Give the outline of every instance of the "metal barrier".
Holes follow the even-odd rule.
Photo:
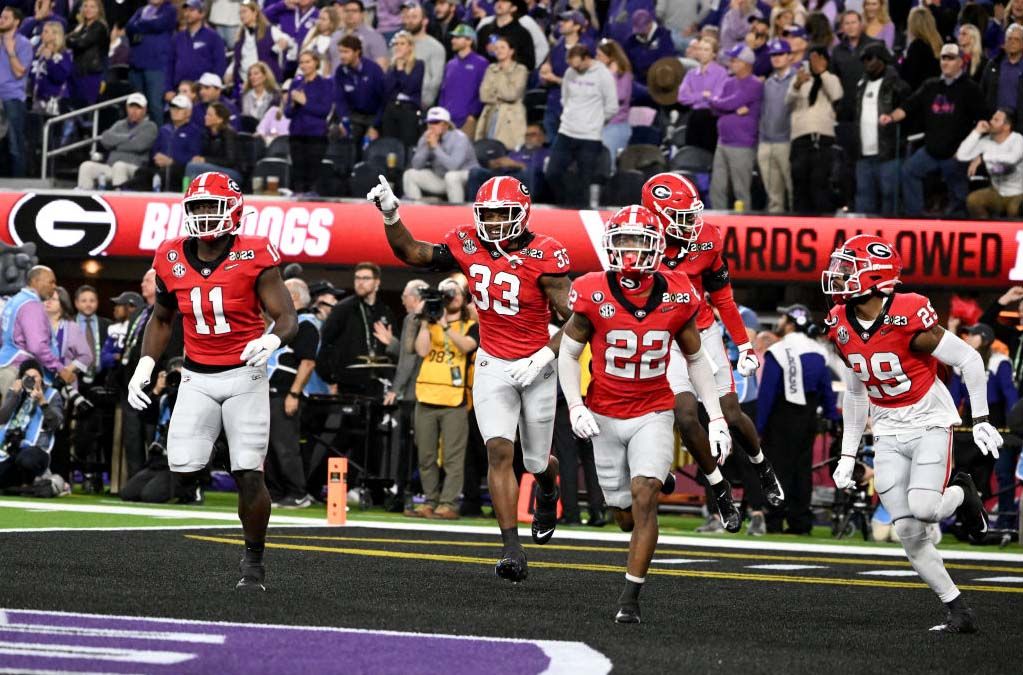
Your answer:
[[[123,106],[128,99],[128,95],[101,102],[47,119],[43,128],[41,172],[41,179],[48,179],[48,163],[50,158],[71,152],[87,145],[93,146],[91,152],[95,152],[99,136],[98,124],[99,120],[99,111],[109,107]],[[92,136],[52,150],[49,149],[50,131],[53,125],[84,116],[92,113]]]

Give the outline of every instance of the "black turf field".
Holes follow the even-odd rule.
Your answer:
[[[903,559],[663,546],[654,559],[690,560],[654,566],[674,573],[650,574],[642,597],[643,625],[622,627],[612,622],[627,544],[554,539],[549,547],[529,547],[530,578],[516,586],[495,578],[492,563],[498,551],[491,536],[356,528],[328,529],[272,529],[267,559],[269,592],[259,597],[234,592],[241,539],[237,530],[26,533],[0,535],[0,607],[110,614],[581,641],[608,656],[618,673],[866,673],[1021,673],[1023,664],[1023,584],[981,582],[989,577],[1023,577],[1023,564],[961,561],[950,571],[963,590],[983,625],[981,634],[957,637],[926,632],[943,618],[943,608],[928,589],[902,586],[920,584],[916,577],[870,577],[860,571],[909,570]],[[749,569],[759,564],[814,566],[805,570]]]

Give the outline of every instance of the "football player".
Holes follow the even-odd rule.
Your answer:
[[[771,465],[762,452],[754,423],[741,409],[732,376],[732,370],[711,305],[718,310],[722,321],[739,350],[738,372],[745,377],[753,376],[760,365],[733,297],[728,267],[724,259],[721,233],[717,228],[703,221],[703,205],[697,188],[688,178],[670,173],[661,173],[650,178],[643,187],[642,200],[644,206],[659,217],[665,229],[666,251],[661,264],[664,269],[681,271],[687,274],[702,301],[696,321],[706,352],[714,364],[718,395],[725,420],[757,471],[766,502],[773,507],[781,506],[784,500],[784,492]],[[715,464],[715,459],[703,450],[708,447],[706,433],[699,422],[697,393],[685,368],[686,363],[675,346],[669,366],[668,378],[675,396],[675,418],[681,436],[688,450],[693,453],[715,496],[722,523],[729,532],[739,532],[743,518],[731,499],[730,487]],[[717,456],[717,462],[723,463],[727,456]]]
[[[526,470],[534,474],[538,486],[531,536],[538,545],[548,542],[556,528],[558,462],[550,456],[557,389],[554,362],[561,334],[549,337],[550,304],[563,316],[570,314],[567,306],[569,261],[566,249],[556,240],[527,230],[532,198],[524,185],[512,177],[499,176],[489,180],[480,187],[473,205],[474,225],[454,227],[438,245],[415,240],[398,215],[399,202],[384,178],[366,197],[382,212],[387,239],[396,256],[408,264],[440,271],[460,270],[466,275],[479,316],[480,344],[476,354],[473,400],[478,423],[487,448],[489,465],[488,482],[503,542],[502,553],[495,570],[498,576],[517,583],[527,577],[527,561],[517,533],[518,485],[513,471],[514,441],[518,430]]]
[[[175,313],[182,313],[186,354],[179,393],[169,426],[167,445],[168,462],[172,471],[188,475],[199,471],[208,463],[215,441],[223,428],[229,445],[231,469],[239,490],[239,514],[245,537],[245,553],[240,565],[242,576],[235,588],[265,590],[264,541],[271,505],[263,474],[269,431],[269,389],[265,365],[271,354],[297,333],[297,314],[278,268],[281,256],[266,238],[237,234],[243,211],[243,197],[236,182],[221,172],[206,172],[193,179],[183,198],[184,223],[188,236],[167,240],[157,250],[152,264],[157,276],[157,300],[143,337],[143,354],[129,383],[129,404],[142,411],[151,403],[146,392],[156,360],[168,345]],[[275,323],[272,331],[264,333],[263,309]]]
[[[702,348],[696,318],[703,300],[683,272],[667,273],[657,272],[666,246],[662,223],[643,206],[628,206],[616,212],[607,223],[603,239],[610,272],[592,272],[575,280],[568,299],[573,313],[564,328],[558,361],[560,381],[569,407],[572,429],[580,438],[592,438],[597,473],[606,500],[622,528],[632,531],[624,591],[620,594],[616,623],[640,623],[638,598],[658,539],[657,502],[663,479],[671,469],[674,448],[673,415],[674,398],[666,376],[672,342],[680,343],[695,388],[708,401],[709,437],[717,454],[729,452],[730,435],[719,405],[710,358]],[[592,379],[584,405],[580,392],[580,356],[587,341],[592,351]]]
[[[987,378],[980,354],[951,332],[944,331],[928,298],[917,294],[897,292],[902,260],[892,245],[874,235],[856,235],[832,253],[828,269],[822,273],[822,291],[837,303],[828,315],[827,334],[848,367],[843,412],[844,431],[839,461],[833,479],[841,490],[852,486],[855,460],[869,412],[873,422],[875,486],[912,566],[948,608],[947,620],[931,629],[954,633],[976,632],[976,621],[947,572],[926,527],[957,512],[973,538],[982,535],[988,527],[980,495],[968,473],[960,472],[948,483],[951,467],[952,427],[962,423],[947,388],[936,375],[937,362],[960,369],[974,415],[973,438],[982,452],[997,457],[1003,439],[988,421]]]

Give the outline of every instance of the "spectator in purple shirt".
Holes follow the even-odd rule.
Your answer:
[[[34,15],[30,17],[25,18],[19,29],[20,33],[31,40],[34,46],[38,46],[44,25],[48,22],[55,21],[60,23],[65,32],[67,28],[67,21],[65,17],[54,11],[53,0],[35,0]]]
[[[350,136],[357,147],[361,147],[365,135],[372,128],[379,128],[385,101],[386,85],[384,73],[376,61],[363,57],[361,40],[353,34],[342,37],[338,45],[340,64],[334,74],[335,100],[335,114],[339,121],[337,131],[342,136]]]
[[[388,43],[392,40],[394,35],[402,29],[402,7],[406,0],[377,0],[376,5],[376,9],[377,29]]]
[[[76,380],[79,373],[87,372],[94,358],[83,331],[74,318],[74,308],[69,293],[62,287],[58,286],[44,304],[51,331],[51,344],[53,352],[64,365],[64,370],[69,370],[75,374]]]
[[[178,192],[181,187],[185,167],[192,158],[201,152],[203,129],[191,122],[192,102],[187,96],[179,94],[172,99],[169,106],[170,122],[161,126],[157,139],[152,148],[152,160],[155,172],[161,174],[161,183],[163,191]]]
[[[628,145],[632,130],[628,121],[631,105],[633,78],[632,66],[621,46],[613,39],[604,39],[598,45],[596,53],[597,60],[608,68],[615,79],[619,110],[606,124],[602,136],[603,144],[609,149],[613,168],[616,164],[618,155]]]
[[[611,0],[609,4],[607,18],[603,31],[603,37],[614,39],[620,44],[624,44],[635,33],[634,18],[640,11],[645,11],[651,18],[655,12],[655,0]]]
[[[736,45],[730,54],[732,76],[726,80],[719,95],[710,99],[711,109],[718,114],[718,145],[714,155],[711,188],[712,208],[729,210],[733,205],[732,199],[743,202],[746,207],[750,207],[752,175],[755,161],[760,110],[763,92],[763,83],[753,75],[755,55],[747,45]]]
[[[294,40],[283,32],[279,27],[271,24],[260,8],[257,0],[245,0],[239,7],[240,27],[234,43],[232,67],[228,78],[232,85],[232,91],[239,92],[245,87],[243,74],[247,74],[252,65],[262,62],[269,67],[277,81],[281,81],[287,53],[294,48]]]
[[[204,25],[203,8],[203,0],[185,0],[182,6],[182,15],[185,27],[173,36],[171,54],[167,62],[164,99],[168,101],[176,94],[178,84],[184,80],[197,81],[205,73],[213,73],[222,76],[226,69],[225,44],[220,35],[210,27]]]
[[[466,25],[460,25],[451,32],[450,42],[455,55],[446,65],[439,97],[439,106],[448,110],[451,115],[452,123],[471,138],[475,136],[476,123],[481,113],[483,105],[480,99],[480,86],[490,62],[474,50],[476,34],[472,28]]]
[[[524,184],[533,196],[533,200],[539,200],[540,190],[542,183],[544,164],[549,152],[545,145],[545,133],[541,124],[533,123],[527,127],[524,144],[506,155],[488,158],[485,167],[475,167],[470,169],[465,194],[472,196],[476,194],[483,183],[495,176],[502,175],[514,177]]]
[[[59,114],[61,99],[67,96],[67,84],[72,72],[72,54],[65,46],[63,24],[55,20],[44,24],[35,58],[32,63],[30,82],[33,112],[51,115]]]
[[[585,32],[588,23],[581,11],[564,11],[559,16],[559,31],[561,36],[551,49],[548,58],[539,69],[540,84],[548,90],[547,101],[544,118],[545,133],[547,137],[555,137],[559,125],[562,110],[561,101],[561,82],[568,67],[567,54],[570,49],[580,42],[589,47],[592,53],[594,44]]]
[[[165,0],[148,0],[148,3],[134,13],[128,21],[125,30],[131,44],[131,50],[129,78],[133,87],[147,97],[149,115],[158,125],[163,119],[162,97],[165,91],[165,66],[170,54],[172,37],[177,26],[177,9],[173,4]]]
[[[279,0],[275,2],[269,2],[264,6],[263,11],[270,22],[280,27],[283,32],[292,39],[295,45],[300,45],[307,32],[313,28],[320,12],[316,6],[316,0]],[[283,77],[288,78],[294,74],[296,65],[294,51],[289,57],[285,65]]]
[[[27,273],[27,286],[8,300],[2,312],[0,343],[0,392],[6,392],[16,378],[20,363],[31,358],[37,361],[52,374],[69,383],[75,380],[73,369],[65,367],[52,349],[50,326],[41,297],[49,298],[56,289],[56,278],[51,268],[43,266],[35,266]]]
[[[416,145],[419,140],[419,113],[425,66],[423,62],[415,58],[415,42],[411,34],[405,31],[398,31],[392,40],[392,61],[385,80],[386,102],[378,135],[375,128],[366,133],[372,140],[379,136],[399,138],[406,146]]]
[[[7,120],[8,130],[6,135],[9,158],[9,175],[15,177],[24,176],[26,171],[27,152],[24,140],[26,119],[26,80],[33,61],[32,45],[29,40],[17,32],[22,18],[20,10],[8,6],[0,12],[0,40],[4,49],[0,54],[0,97]]]
[[[652,64],[661,58],[675,55],[674,45],[670,30],[658,24],[652,13],[645,10],[639,10],[633,15],[632,24],[633,32],[623,44],[625,52],[634,69],[635,77],[633,84],[633,104],[638,105],[656,106],[650,98],[646,86],[646,74]]]
[[[299,56],[298,71],[283,101],[285,115],[290,119],[290,150],[292,154],[293,186],[297,193],[313,193],[326,145],[327,119],[334,102],[334,80],[319,76],[320,59],[317,53],[308,49]]]
[[[719,95],[728,75],[727,70],[717,62],[717,41],[712,38],[702,38],[694,43],[691,51],[700,65],[686,72],[679,90],[678,102],[691,109],[686,128],[686,144],[701,147],[711,152],[715,150],[717,143],[717,135],[716,120],[710,108],[710,100]]]

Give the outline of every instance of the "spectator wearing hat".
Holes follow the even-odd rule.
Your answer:
[[[549,151],[545,146],[546,140],[542,124],[533,123],[528,125],[525,135],[525,142],[518,148],[507,154],[486,159],[485,165],[470,169],[465,193],[470,196],[476,195],[479,189],[486,181],[495,176],[512,176],[525,185],[536,201],[541,193],[544,165],[549,155]]]
[[[203,130],[191,122],[192,104],[188,96],[176,95],[171,101],[169,107],[170,121],[160,127],[158,135],[151,152],[152,168],[146,171],[138,171],[132,182],[135,189],[146,190],[153,181],[152,177],[155,173],[160,176],[161,191],[179,192],[182,188],[182,183],[185,167],[193,157],[200,154],[203,136]],[[140,182],[140,176],[144,177],[149,183]]]
[[[240,122],[236,105],[224,96],[224,84],[220,76],[214,73],[206,72],[198,79],[199,95],[198,103],[193,106],[193,122],[202,125],[205,119],[205,112],[210,105],[217,103],[224,105],[230,113],[230,123],[237,130]]]
[[[669,30],[658,24],[651,12],[644,10],[639,10],[632,16],[632,33],[624,42],[624,49],[634,73],[632,101],[634,105],[653,105],[647,89],[647,74],[653,64],[663,57],[675,57],[674,44]]]
[[[678,93],[678,102],[691,109],[686,126],[686,145],[695,145],[703,148],[709,152],[713,152],[717,144],[717,135],[716,122],[710,107],[710,99],[720,94],[728,75],[728,70],[717,61],[717,42],[709,38],[703,38],[690,45],[699,65],[686,71]]]
[[[181,7],[184,28],[173,35],[170,57],[167,60],[164,99],[168,101],[176,95],[178,86],[184,80],[198,81],[204,73],[215,74],[219,81],[220,75],[226,71],[226,55],[224,41],[217,32],[204,24],[203,0],[185,0]]]
[[[74,65],[73,76],[70,82],[70,95],[72,106],[76,108],[94,104],[99,97],[100,87],[107,64],[110,41],[110,34],[104,13],[104,5],[97,0],[83,0],[79,6],[74,28],[66,35],[66,44],[72,52]]]
[[[279,27],[270,23],[256,0],[246,0],[239,5],[238,12],[241,23],[233,43],[233,55],[232,66],[228,75],[233,91],[240,92],[247,84],[245,76],[253,66],[260,62],[269,68],[277,82],[281,82],[287,55],[296,48],[294,40]]]
[[[981,85],[989,109],[1005,108],[1015,111],[1015,118],[1011,121],[1014,128],[1023,128],[1023,78],[1023,25],[1011,24],[1006,28],[1001,52],[988,63],[982,77]]]
[[[453,33],[463,22],[465,18],[461,7],[456,0],[436,0],[427,27],[427,33],[445,48],[447,61],[454,59],[455,51],[451,39]]]
[[[730,68],[733,73],[725,82],[719,95],[710,99],[711,108],[718,116],[718,144],[714,154],[711,187],[712,207],[719,209],[729,209],[733,204],[732,199],[742,202],[744,206],[751,204],[751,185],[756,152],[758,128],[763,95],[763,83],[753,75],[754,53],[748,46],[741,44],[732,48]]]
[[[199,174],[214,171],[225,173],[238,183],[242,182],[241,174],[237,171],[239,152],[237,133],[230,123],[231,112],[224,103],[218,101],[207,106],[204,116],[204,127],[202,147],[199,155],[192,158],[185,167],[185,180],[189,181]]]
[[[406,147],[415,145],[419,140],[420,112],[425,66],[421,60],[416,58],[414,38],[407,31],[398,31],[391,40],[392,52],[391,64],[385,78],[385,108],[381,118],[379,135],[400,139]],[[366,134],[372,139],[377,138],[377,129],[370,129]]]
[[[753,50],[756,58],[753,71],[754,76],[766,79],[773,71],[768,45],[770,34],[770,27],[768,21],[759,17],[751,17],[744,43]]]
[[[177,27],[177,10],[173,3],[163,0],[148,0],[147,4],[135,11],[125,26],[126,35],[131,43],[130,67],[129,76],[132,86],[147,97],[149,117],[157,124],[161,124],[163,117],[162,103],[165,84],[166,64],[171,51],[171,45],[174,33]]]
[[[476,34],[472,28],[464,24],[456,27],[450,34],[450,41],[455,54],[447,63],[439,97],[439,106],[448,110],[452,118],[452,123],[471,137],[475,137],[476,125],[484,105],[480,99],[480,88],[490,64],[487,59],[473,50]]]
[[[791,166],[794,210],[801,214],[822,214],[833,210],[830,181],[836,117],[834,106],[842,97],[842,86],[837,76],[827,70],[831,60],[825,47],[815,47],[810,50],[809,67],[799,69],[790,85],[786,100],[791,110]]]
[[[626,45],[630,36],[636,33],[635,18],[639,12],[645,12],[647,16],[653,18],[655,11],[655,0],[611,0],[608,7],[607,19],[604,24],[602,34],[606,38],[615,39],[619,44]]]
[[[622,47],[612,39],[604,39],[598,45],[596,55],[598,61],[608,68],[615,80],[619,110],[605,125],[602,135],[603,143],[610,153],[612,171],[614,170],[619,154],[628,146],[632,131],[629,121],[633,84],[633,74],[632,67]],[[676,58],[668,58],[654,64],[649,75],[650,95],[658,105],[671,106],[676,102],[678,92],[684,69]]]
[[[426,113],[427,128],[419,140],[411,160],[410,168],[403,173],[404,195],[413,200],[421,200],[424,194],[444,195],[449,203],[458,204],[465,202],[465,188],[470,169],[479,166],[472,143],[461,130],[454,128],[449,111],[440,107],[433,107]]]
[[[115,123],[100,135],[100,143],[107,152],[105,161],[85,161],[80,165],[78,175],[78,189],[88,189],[103,188],[107,185],[116,188],[120,187],[130,179],[140,167],[147,162],[151,149],[158,135],[158,130],[155,123],[146,117],[147,100],[143,94],[133,93],[128,98],[126,103],[127,117]]]
[[[764,452],[774,467],[785,494],[785,505],[779,509],[771,509],[767,515],[767,532],[782,532],[782,521],[787,521],[786,533],[810,534],[814,520],[811,509],[813,446],[818,426],[818,407],[822,408],[824,417],[834,423],[840,421],[825,350],[806,334],[812,323],[812,316],[807,306],[796,304],[778,309],[781,317],[774,331],[781,339],[770,347],[765,354],[757,402],[756,424]]]
[[[999,107],[989,121],[981,120],[959,146],[955,158],[962,162],[970,162],[966,173],[972,177],[983,162],[991,182],[990,186],[970,193],[967,199],[967,210],[970,216],[982,218],[999,217],[1016,217],[1021,215],[1020,208],[1023,203],[1023,135],[1013,130],[1014,110]]]
[[[27,152],[25,143],[26,107],[26,83],[29,71],[33,64],[33,50],[30,41],[18,32],[21,20],[21,11],[14,7],[5,7],[0,14],[0,38],[3,44],[3,51],[0,55],[0,97],[8,126],[6,137],[9,159],[9,175],[15,177],[24,176],[26,172]]]
[[[293,171],[293,186],[296,192],[303,193],[313,192],[317,182],[317,178],[326,145],[327,119],[334,104],[335,90],[333,79],[320,76],[321,60],[315,51],[305,50],[299,57],[298,70],[289,90],[284,96],[282,103],[285,115],[291,120],[290,131],[290,147]]]
[[[593,59],[588,46],[577,44],[568,53],[568,68],[562,82],[562,103],[563,111],[557,136],[552,145],[546,173],[547,184],[555,195],[557,203],[585,208],[589,203],[588,192],[602,149],[602,135],[604,126],[618,111],[617,92],[613,76],[605,65]],[[566,184],[566,173],[574,162],[578,176],[578,185],[571,187]]]
[[[125,346],[127,332],[131,316],[144,307],[146,303],[142,296],[137,292],[126,291],[111,299],[113,306],[113,319],[107,330],[107,335],[101,350],[100,362],[102,370],[108,371],[116,367],[120,362]]]
[[[874,42],[862,49],[863,77],[858,83],[855,96],[854,121],[848,124],[855,126],[858,152],[855,168],[856,183],[855,208],[857,213],[894,215],[899,188],[898,143],[897,125],[880,126],[879,119],[881,115],[888,115],[904,104],[910,93],[909,86],[899,76],[895,68],[889,65],[890,54],[882,43]]]
[[[592,39],[585,32],[588,23],[582,12],[576,10],[563,12],[558,16],[560,37],[551,49],[548,58],[540,67],[539,74],[541,85],[547,89],[547,103],[544,116],[545,135],[552,138],[556,135],[562,111],[561,102],[561,85],[563,77],[568,68],[567,55],[570,49],[578,44],[584,44],[592,51],[594,47]]]
[[[800,25],[793,24],[784,28],[781,33],[781,38],[785,39],[791,48],[790,61],[794,66],[799,67],[808,58],[809,40],[809,36],[805,28]]]
[[[509,150],[519,147],[523,143],[526,129],[526,109],[523,101],[529,74],[525,67],[514,59],[514,51],[505,38],[499,37],[494,46],[496,61],[488,66],[479,90],[479,97],[484,105],[475,132],[475,140],[488,139],[499,140]]]
[[[414,39],[416,57],[423,61],[425,70],[422,88],[422,107],[430,107],[436,102],[444,72],[447,53],[443,45],[431,36],[426,29],[428,22],[423,8],[417,1],[413,0],[403,5],[402,16],[404,29]]]
[[[335,103],[335,115],[340,121],[337,128],[342,137],[349,136],[354,142],[356,147],[361,147],[364,138],[369,129],[379,126],[384,107],[386,88],[385,74],[376,62],[362,54],[362,43],[356,35],[344,35],[338,43],[339,64],[334,73]]]
[[[774,72],[764,81],[763,101],[758,133],[757,162],[767,196],[767,210],[771,213],[781,213],[791,209],[793,189],[790,158],[791,144],[791,113],[787,101],[788,91],[797,74],[790,64],[791,50],[786,40],[776,39],[768,45]]]
[[[517,61],[523,64],[529,72],[536,68],[536,53],[532,33],[521,23],[521,18],[525,13],[525,2],[517,3],[510,0],[497,0],[494,4],[494,21],[479,25],[476,50],[493,62],[494,58],[494,42],[497,37],[505,37],[515,52]]]
[[[343,37],[350,36],[359,38],[362,49],[362,57],[373,61],[384,71],[389,65],[389,51],[385,37],[367,23],[365,7],[362,0],[348,0],[341,3],[341,26],[331,37],[331,47],[327,52],[330,72],[335,72],[340,64],[339,59],[338,44]]]
[[[923,180],[931,171],[942,171],[949,193],[949,212],[964,213],[967,188],[966,168],[954,157],[957,149],[979,120],[986,116],[985,102],[980,88],[970,77],[964,77],[963,64],[959,48],[956,44],[945,44],[941,50],[941,77],[929,79],[901,106],[888,115],[881,115],[879,122],[883,126],[904,120],[908,116],[922,121],[924,129],[924,145],[911,156],[902,168],[902,182],[905,199],[905,215],[918,216],[922,214],[924,205]]]

